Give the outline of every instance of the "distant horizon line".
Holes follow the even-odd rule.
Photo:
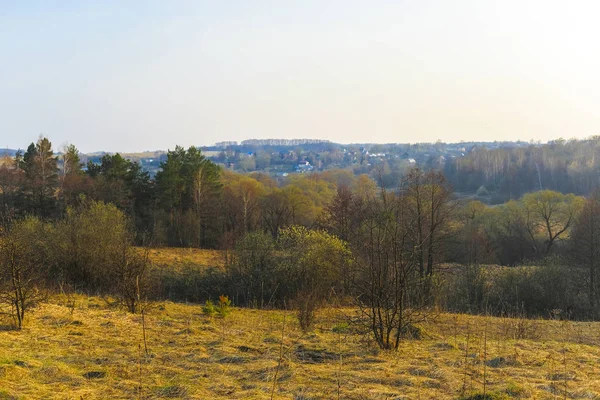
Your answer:
[[[566,139],[562,137],[545,141],[531,139],[527,140],[520,139],[516,140],[473,140],[443,141],[439,139],[435,141],[411,142],[355,142],[347,143],[332,141],[328,139],[292,138],[272,138],[260,139],[254,138],[244,139],[240,141],[232,140],[224,140],[208,145],[202,145],[180,146],[185,148],[190,147],[203,148],[220,147],[224,148],[228,146],[258,146],[266,144],[261,144],[243,143],[252,141],[261,142],[276,141],[285,142],[306,142],[301,144],[328,144],[354,146],[363,145],[423,145],[439,143],[449,145],[453,144],[492,143],[504,143],[527,144],[541,145],[559,141],[579,141],[592,140],[595,138],[600,138],[600,134],[580,138],[574,137]],[[145,150],[123,151],[102,150],[86,151],[80,151],[81,154],[88,155],[117,154],[150,153],[167,152],[171,150],[171,146],[165,149]],[[22,148],[14,148],[7,146],[0,150],[0,152],[11,152],[26,151],[26,147]],[[272,146],[292,146],[296,144],[276,144]],[[56,151],[55,154],[60,155],[63,151]],[[48,137],[49,136],[40,135],[40,137]],[[74,144],[76,143],[66,142],[68,144]],[[221,145],[228,143],[225,147]]]

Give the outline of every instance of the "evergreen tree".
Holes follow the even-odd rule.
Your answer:
[[[56,191],[58,184],[58,172],[57,159],[53,154],[51,142],[46,137],[40,137],[36,143],[31,143],[21,158],[20,154],[17,158],[18,167],[24,172],[25,181],[24,186],[24,193],[26,204],[26,211],[42,217],[50,217],[54,213],[56,204]]]
[[[151,219],[153,204],[153,193],[149,173],[143,170],[139,163],[126,159],[118,153],[113,155],[104,155],[99,165],[89,161],[87,171],[88,176],[94,180],[94,190],[93,197],[98,200],[113,204],[128,214],[134,220],[138,233],[142,234],[151,229],[152,223]]]
[[[87,184],[86,184],[87,180],[82,168],[83,167],[78,149],[73,145],[71,144],[66,146],[62,158],[60,178],[60,188],[59,197],[63,212],[69,206],[74,206],[76,203],[80,195],[86,193]]]
[[[217,216],[218,212],[218,202],[221,192],[222,186],[219,180],[219,167],[208,159],[196,147],[191,147],[187,150],[177,145],[174,151],[168,151],[167,160],[161,163],[161,169],[156,176],[157,194],[160,206],[164,212],[168,214],[167,223],[167,241],[171,244],[201,246],[213,246],[217,245],[220,228]]]

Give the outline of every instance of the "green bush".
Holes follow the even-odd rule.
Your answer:
[[[219,295],[219,303],[216,309],[217,312],[220,317],[223,318],[227,317],[231,312],[232,311],[231,306],[231,301],[228,297],[228,296],[221,295],[220,297]]]
[[[218,304],[214,304],[211,300],[207,300],[202,308],[202,312],[207,316],[212,317],[216,315],[222,318],[226,317],[232,312],[231,305],[231,300],[226,296],[222,295],[219,296],[219,300]]]
[[[335,325],[332,329],[332,332],[337,333],[348,333],[350,328],[348,323],[344,323],[339,323]]]
[[[205,303],[205,306],[202,307],[202,311],[205,315],[210,317],[214,316],[217,312],[217,309],[211,300],[207,300]]]

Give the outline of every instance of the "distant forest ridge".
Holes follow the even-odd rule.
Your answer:
[[[600,185],[600,135],[584,139],[557,139],[546,143],[518,141],[478,142],[395,144],[340,144],[329,142],[308,142],[302,145],[261,144],[240,144],[219,148],[215,146],[202,148],[208,158],[226,168],[244,173],[257,172],[267,173],[273,176],[285,176],[292,173],[321,172],[334,169],[350,170],[355,175],[366,174],[386,187],[396,187],[410,168],[415,167],[441,170],[456,192],[474,196],[489,204],[500,204],[511,199],[517,199],[526,193],[545,189],[587,196]]]
[[[4,157],[8,156],[10,157],[14,157],[19,150],[15,149],[5,148],[0,150],[0,156],[4,156]]]
[[[204,146],[198,147],[208,159],[227,169],[242,173],[262,172],[277,177],[297,173],[316,172],[334,169],[351,169],[354,174],[369,173],[384,161],[394,170],[400,165],[421,166],[426,168],[430,158],[449,157],[462,157],[476,148],[494,149],[499,148],[518,148],[530,146],[528,142],[490,142],[426,143],[409,144],[393,143],[386,144],[368,143],[344,144],[331,142],[327,140],[305,139],[249,139],[240,142],[232,141],[221,141],[212,146]],[[125,158],[137,162],[153,176],[160,168],[160,163],[166,161],[167,151],[158,150],[132,153],[119,153]],[[83,162],[99,163],[104,155],[113,153],[99,151],[82,155]]]
[[[198,146],[199,149],[206,151],[215,151],[230,148],[234,149],[250,147],[292,147],[306,145],[323,145],[327,147],[332,146],[342,148],[362,147],[367,149],[385,147],[398,148],[396,147],[418,148],[430,145],[440,146],[440,145],[452,147],[461,146],[467,147],[480,146],[488,148],[507,147],[541,146],[544,143],[536,143],[521,141],[500,141],[488,142],[480,141],[442,142],[426,142],[410,144],[411,143],[368,143],[370,142],[343,144],[321,139],[249,139],[241,141],[223,141],[217,142],[213,145]],[[100,150],[81,154],[87,157],[101,157],[107,154],[114,154],[118,153],[127,158],[146,157],[159,157],[164,154],[167,154],[168,150],[147,150],[136,152],[113,152]],[[0,156],[10,156],[14,157],[18,151],[24,152],[25,149],[4,148],[0,150]],[[63,153],[59,150],[54,153],[59,155]]]
[[[366,174],[386,187],[396,187],[401,181],[407,170],[413,167],[441,170],[456,192],[475,197],[489,204],[499,204],[511,199],[516,199],[529,192],[543,189],[588,196],[600,183],[600,136],[594,136],[586,139],[554,140],[547,143],[518,141],[434,143],[401,144],[397,143],[383,144],[370,143],[358,144],[342,144],[325,141],[250,140],[235,144],[231,142],[222,142],[217,146],[205,146],[200,148],[205,156],[223,168],[241,173],[265,173],[277,179],[282,179],[291,174],[322,172],[337,169],[347,170],[354,175]],[[154,152],[135,155],[124,155],[138,161],[152,174],[159,170],[160,164],[166,157],[166,153]]]
[[[205,157],[227,170],[245,174],[264,173],[279,181],[295,174],[315,173],[333,170],[344,170],[355,176],[366,174],[381,185],[388,187],[397,187],[408,170],[415,167],[440,170],[458,194],[474,197],[488,204],[499,204],[511,199],[517,199],[526,193],[543,189],[580,195],[588,195],[600,185],[600,135],[584,139],[558,139],[546,143],[518,141],[436,143],[419,143],[411,144],[389,143],[340,144],[324,140],[302,139],[252,139],[239,142],[220,142],[213,146],[199,147]],[[161,150],[136,153],[120,153],[125,158],[136,162],[154,178],[169,153]],[[103,156],[111,153],[98,152],[80,155],[84,165],[100,163]],[[14,156],[15,150],[5,149],[5,155]]]
[[[330,143],[330,140],[312,139],[250,139],[244,140],[239,145],[246,146],[294,146],[307,144],[324,143]],[[224,141],[215,143],[215,147],[223,147],[235,146],[239,143],[235,141]]]

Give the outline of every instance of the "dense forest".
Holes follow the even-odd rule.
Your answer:
[[[597,139],[494,149],[473,149],[462,158],[437,164],[409,165],[391,180],[389,167],[369,163],[373,168],[362,173],[350,168],[291,174],[283,179],[259,172],[241,174],[217,165],[195,147],[170,150],[153,176],[138,163],[114,153],[84,166],[80,152],[72,145],[57,157],[48,138],[41,138],[22,152],[4,158],[0,167],[0,191],[2,231],[2,280],[9,304],[16,305],[18,315],[35,301],[38,285],[114,294],[133,313],[145,297],[202,302],[226,293],[236,304],[260,307],[296,307],[302,325],[309,326],[315,310],[331,299],[356,305],[382,348],[396,347],[402,333],[419,317],[421,310],[436,308],[460,311],[546,316],[559,312],[571,318],[598,318],[600,249],[600,197],[595,191],[598,180],[594,159]],[[212,248],[223,250],[226,269],[172,271],[154,267],[132,245]],[[507,202],[495,205],[486,204],[493,195],[505,197]],[[454,190],[478,192],[469,197]]]

